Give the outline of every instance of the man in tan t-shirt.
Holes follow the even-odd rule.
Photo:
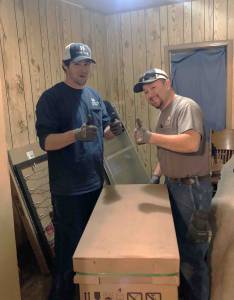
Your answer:
[[[150,105],[161,111],[155,132],[151,132],[143,127],[139,118],[137,124],[134,134],[137,145],[146,144],[152,144],[157,146],[159,162],[156,167],[150,183],[159,183],[160,176],[163,174],[168,188],[179,248],[181,260],[180,270],[181,274],[180,297],[185,300],[209,300],[209,272],[206,258],[209,245],[209,227],[208,216],[211,204],[212,194],[212,187],[210,177],[208,149],[208,144],[205,133],[202,113],[198,104],[191,99],[184,97],[175,94],[167,74],[163,70],[157,69],[152,69],[145,72],[134,87],[134,93],[144,92],[146,99]]]

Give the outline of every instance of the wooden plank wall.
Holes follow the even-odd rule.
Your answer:
[[[59,0],[0,0],[0,77],[4,102],[4,113],[7,132],[7,138],[8,148],[23,146],[36,140],[34,125],[35,121],[35,106],[39,96],[44,89],[63,79],[63,72],[61,66],[62,55],[64,46],[72,41],[82,41],[89,44],[98,63],[93,69],[89,84],[98,90],[104,98],[112,101],[117,108],[131,136],[135,125],[135,117],[141,117],[145,126],[154,128],[158,112],[147,105],[142,95],[135,95],[132,91],[133,84],[138,80],[140,74],[150,67],[165,67],[164,47],[178,44],[233,39],[234,35],[234,1],[228,0],[192,0],[173,5],[157,7],[148,9],[105,16]],[[137,148],[149,173],[156,163],[156,147],[142,146]],[[231,125],[234,129],[234,117]]]
[[[106,95],[106,83],[105,78],[107,78],[106,61],[102,53],[106,53],[106,41],[105,18],[100,14],[86,10],[74,5],[57,0],[0,0],[0,78],[2,85],[2,91],[4,103],[4,113],[7,132],[7,140],[8,148],[13,148],[22,146],[36,141],[35,126],[35,106],[41,93],[47,88],[59,81],[63,80],[64,76],[61,64],[64,46],[74,41],[80,41],[87,42],[91,47],[93,51],[93,56],[97,61],[97,65],[93,65],[93,71],[89,84],[98,90],[104,98]]]
[[[149,68],[154,67],[165,68],[164,47],[173,45],[200,42],[233,39],[234,35],[234,1],[222,0],[195,0],[177,4],[147,9],[134,12],[122,13],[106,17],[107,23],[107,40],[109,52],[108,66],[110,82],[109,81],[108,97],[116,104],[131,135],[134,127],[134,121],[135,117],[141,117],[145,126],[155,127],[156,118],[158,113],[155,109],[148,107],[142,95],[134,95],[132,91],[133,84],[138,80],[140,74]],[[147,146],[141,147],[140,154],[149,172],[154,166],[156,161],[155,148]],[[234,117],[231,123],[234,129]]]
[[[0,188],[1,192],[0,211],[0,220],[1,224],[0,233],[1,238],[0,247],[0,283],[1,299],[20,300],[20,289],[18,269],[17,262],[17,257],[15,241],[14,221],[13,219],[12,202],[10,186],[10,180],[8,167],[7,148],[5,135],[4,112],[2,98],[3,98],[1,86],[1,81],[0,84],[0,146],[0,164],[1,168],[0,177]]]

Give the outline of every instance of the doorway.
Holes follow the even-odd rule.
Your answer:
[[[226,128],[231,127],[232,117],[231,111],[232,111],[231,87],[232,79],[232,41],[221,42],[223,41],[215,43],[200,43],[170,47],[166,47],[166,66],[167,70],[170,74],[172,85],[176,93],[183,96],[189,97],[196,101],[201,107],[203,111],[207,131],[213,130],[217,131]]]

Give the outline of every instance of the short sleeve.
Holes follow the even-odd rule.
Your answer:
[[[190,130],[194,130],[198,132],[202,135],[203,135],[203,117],[202,112],[199,106],[194,102],[187,102],[181,109],[178,116],[178,133],[182,133],[187,131]]]
[[[36,125],[37,137],[38,135],[40,145],[43,150],[45,150],[45,141],[46,137],[50,134],[57,133],[59,133],[59,117],[57,113],[57,109],[56,105],[55,100],[52,95],[48,94],[50,93],[45,92],[40,98],[37,104],[36,109]]]

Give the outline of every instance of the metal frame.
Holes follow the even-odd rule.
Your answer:
[[[137,152],[128,134],[126,129],[124,127],[124,132],[110,141],[110,145],[108,148],[108,141],[104,141],[104,169],[110,184],[144,184],[149,183],[150,179],[142,162],[139,157]],[[121,169],[118,175],[118,160],[120,160],[124,163],[125,167],[129,167],[129,172],[125,169],[126,170]],[[113,164],[117,165],[115,169],[113,166]],[[112,162],[116,159],[115,163]]]
[[[47,155],[45,154],[30,160],[22,162],[13,166],[14,171],[20,187],[24,196],[23,199],[27,208],[34,227],[36,232],[38,241],[47,264],[51,272],[53,268],[53,254],[50,247],[47,239],[45,235],[44,230],[39,217],[36,209],[34,206],[32,197],[30,193],[26,182],[23,175],[23,170],[27,168],[36,164],[47,161]]]

